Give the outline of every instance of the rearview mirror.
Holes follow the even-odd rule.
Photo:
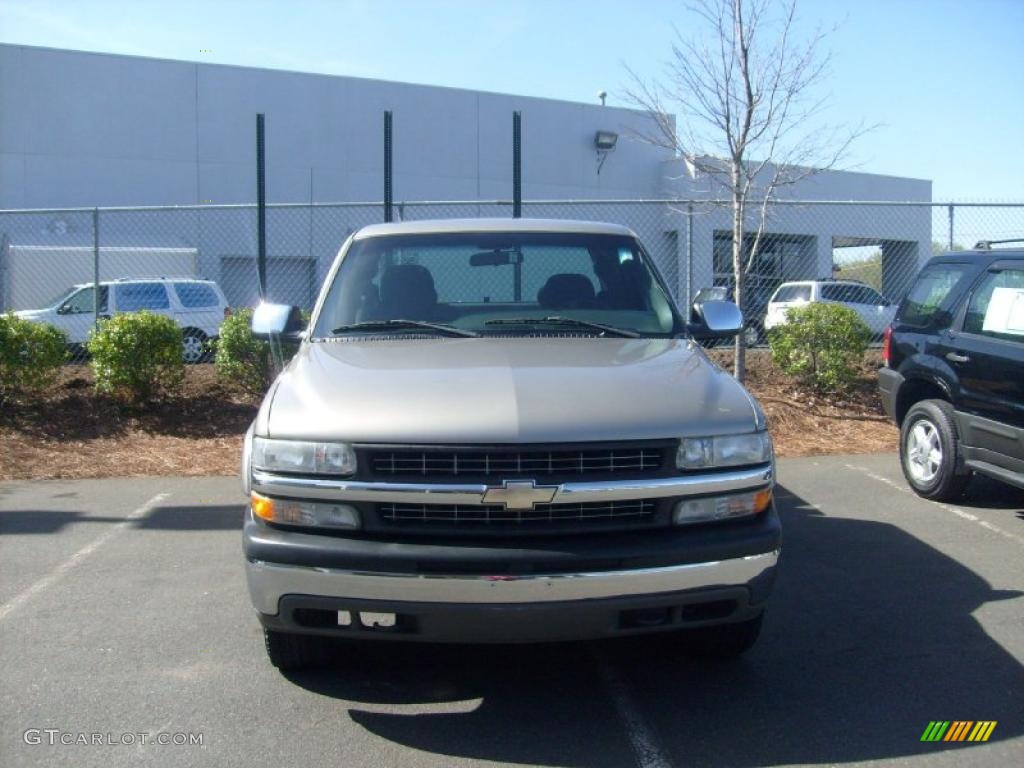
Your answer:
[[[475,267],[484,266],[498,266],[507,265],[513,263],[511,251],[495,249],[496,250],[480,252],[472,254],[470,258],[470,265]]]
[[[268,339],[272,336],[277,336],[289,340],[300,340],[305,328],[305,323],[298,307],[290,305],[261,303],[254,310],[251,323],[253,336],[260,339]]]
[[[737,305],[730,301],[718,300],[710,300],[694,304],[692,314],[692,321],[689,325],[690,335],[699,340],[725,338],[737,335],[743,329],[743,316]]]

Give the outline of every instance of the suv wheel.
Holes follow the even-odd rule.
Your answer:
[[[194,329],[185,332],[183,336],[183,361],[187,364],[197,364],[203,360],[207,352],[206,346],[207,338],[205,334],[200,331]]]
[[[736,657],[751,649],[759,637],[763,619],[763,613],[752,619],[746,621],[684,631],[684,647],[687,652],[695,655],[727,659]]]
[[[745,326],[743,331],[745,344],[747,348],[753,348],[763,343],[764,337],[763,332],[759,324],[755,321],[751,321],[748,325]]]
[[[952,405],[944,400],[923,400],[913,405],[906,415],[901,428],[900,456],[903,472],[912,489],[922,497],[938,501],[950,501],[962,495],[970,476],[957,470],[959,447]]]
[[[265,648],[270,662],[280,670],[285,671],[322,666],[330,660],[329,640],[323,637],[290,633],[264,629]]]

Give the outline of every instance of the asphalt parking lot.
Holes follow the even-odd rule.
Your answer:
[[[245,589],[239,535],[243,501],[235,478],[174,478],[0,483],[0,766],[259,765],[413,766],[496,765],[608,766],[858,764],[1021,765],[1024,757],[1024,495],[981,480],[962,504],[925,503],[908,492],[893,455],[783,460],[777,497],[784,526],[784,560],[759,645],[740,662],[707,662],[680,657],[668,638],[539,646],[359,646],[328,671],[283,676],[268,664]],[[919,741],[931,720],[997,720],[987,744]],[[158,733],[173,741],[201,737],[202,744],[152,744]]]

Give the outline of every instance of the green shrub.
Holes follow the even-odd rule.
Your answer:
[[[246,391],[256,395],[262,395],[269,386],[271,373],[269,343],[255,338],[251,330],[252,309],[240,309],[224,320],[220,328],[215,362],[218,375],[239,385]]]
[[[787,322],[769,331],[769,342],[774,363],[786,374],[794,377],[802,384],[818,391],[844,391],[852,385],[857,376],[857,365],[863,358],[870,336],[870,331],[855,311],[841,305],[817,302],[788,309]]]
[[[126,402],[144,403],[157,396],[169,394],[181,386],[184,376],[184,366],[182,358],[182,331],[171,318],[146,311],[120,314],[101,322],[87,343],[97,391],[110,394]]]
[[[0,401],[12,400],[27,394],[37,392],[51,384],[67,356],[67,336],[62,330],[51,325],[33,322],[7,314],[0,316]]]

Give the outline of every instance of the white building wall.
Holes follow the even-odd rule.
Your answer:
[[[362,79],[5,45],[0,45],[0,208],[114,205],[147,205],[251,202],[255,196],[255,113],[266,113],[269,202],[381,200],[383,193],[383,111],[394,112],[394,199],[490,199],[511,197],[511,122],[514,109],[523,113],[524,155],[524,197],[650,197],[668,155],[663,149],[625,138],[649,122],[634,111],[603,106]],[[599,176],[593,138],[597,130],[614,130],[624,137]]]
[[[634,138],[652,128],[648,118],[634,111],[597,105],[351,78],[0,44],[0,208],[28,208],[251,203],[255,198],[255,113],[266,113],[268,200],[272,203],[371,201],[383,198],[383,111],[394,112],[394,200],[508,200],[512,193],[511,112],[523,112],[525,200],[708,198],[706,185],[689,178],[670,152]],[[524,214],[612,220],[637,230],[680,299],[713,282],[713,232],[730,229],[729,210],[695,206],[692,234],[693,265],[686,267],[688,225],[685,210],[670,206],[593,204],[582,208],[526,206]],[[888,248],[894,259],[912,259],[908,274],[930,253],[931,217],[926,207],[778,207],[767,230],[813,237],[813,245],[799,278],[831,274],[833,238],[917,245],[912,255],[904,247]],[[205,210],[200,213],[106,215],[103,227],[104,243],[132,247],[198,248],[200,274],[217,279],[229,261],[237,269],[237,256],[252,260],[257,246],[252,212]],[[379,207],[344,210],[272,210],[268,227],[268,253],[281,266],[293,261],[304,276],[311,261],[316,280],[322,277],[339,245],[352,229],[379,219]],[[785,191],[793,199],[930,201],[931,182],[861,173],[826,172]],[[41,242],[70,246],[91,243],[90,216],[65,216],[63,234],[54,234],[52,222],[36,217],[14,225],[9,215],[0,229],[13,244]],[[594,136],[596,130],[615,130],[621,138],[598,175]],[[405,218],[488,213],[483,207],[402,210]]]

